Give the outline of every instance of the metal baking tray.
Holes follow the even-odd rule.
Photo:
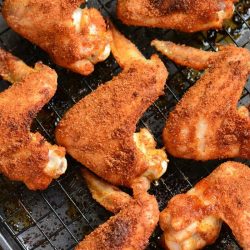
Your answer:
[[[12,182],[0,175],[0,248],[17,250],[22,249],[30,250],[71,249],[86,235],[112,215],[93,200],[79,172],[81,164],[68,157],[69,166],[66,174],[52,183],[48,189],[42,192],[30,192],[22,183]],[[21,37],[8,28],[2,17],[0,17],[0,46],[10,51],[30,65],[40,60],[57,70],[59,77],[59,86],[56,94],[49,104],[45,106],[34,121],[32,130],[41,132],[49,141],[54,142],[54,129],[65,112],[83,97],[110,79],[120,71],[119,67],[111,55],[105,62],[97,65],[94,73],[87,77],[78,75],[54,65],[44,52]],[[115,12],[116,0],[90,0],[87,5],[97,7],[104,15],[112,20],[119,29],[137,45],[144,55],[148,57],[156,51],[150,46],[150,41],[155,38],[182,43],[207,50],[216,50],[217,43],[222,44],[233,43],[241,47],[250,48],[250,0],[242,0],[237,4],[234,16],[231,21],[227,22],[224,29],[218,32],[213,31],[191,34],[187,34],[166,30],[135,27],[128,27],[122,24],[116,19]],[[146,127],[151,130],[158,142],[158,146],[162,146],[161,133],[168,115],[187,89],[194,84],[201,74],[191,69],[181,67],[162,57],[170,73],[165,89],[165,95],[159,98],[148,110],[143,116],[138,124],[138,128]],[[168,200],[175,195],[187,191],[201,179],[209,174],[220,163],[219,161],[199,162],[177,159],[170,157],[170,163],[167,173],[158,181],[153,184],[150,192],[156,196],[161,210],[165,207]],[[205,249],[241,249],[228,227],[223,225],[220,236],[214,245],[208,247]],[[158,227],[150,240],[149,249],[161,249],[159,242],[161,231]],[[240,103],[250,105],[250,81],[245,87]],[[4,81],[0,81],[0,92],[10,85]]]

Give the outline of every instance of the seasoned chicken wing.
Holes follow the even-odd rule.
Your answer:
[[[250,249],[250,194],[248,188],[250,185],[250,170],[248,166],[235,162],[227,162],[221,165],[208,176],[202,180],[192,189],[185,194],[178,195],[171,199],[166,209],[160,215],[160,225],[164,233],[164,241],[166,249],[175,250],[190,250],[201,249],[206,245],[211,244],[216,240],[220,231],[222,221],[228,224],[239,243],[245,249]]]
[[[57,75],[52,69],[38,62],[33,70],[21,61],[10,54],[0,49],[0,75],[5,79],[15,84],[12,87],[0,93],[0,173],[2,173],[12,180],[21,181],[25,183],[29,189],[35,190],[38,189],[45,189],[53,179],[58,177],[65,172],[67,165],[65,157],[65,149],[61,147],[51,145],[38,133],[31,133],[30,128],[32,121],[36,114],[50,99],[55,93],[57,86]]]
[[[250,121],[249,112],[247,108],[243,106],[236,108],[250,71],[250,54],[248,50],[230,45],[221,47],[219,52],[207,52],[183,46],[176,45],[170,42],[153,41],[153,45],[159,50],[170,58],[180,64],[198,69],[206,69],[204,75],[188,91],[170,114],[163,133],[164,142],[168,152],[177,157],[199,160],[206,160],[222,158],[229,158],[238,157],[250,159]]]
[[[83,170],[84,177],[95,199],[105,205],[106,208],[117,214],[109,219],[107,222],[100,226],[84,239],[76,248],[76,250],[105,250],[109,249],[122,250],[141,250],[146,248],[149,238],[153,232],[159,220],[159,211],[157,202],[154,196],[149,195],[146,190],[137,190],[134,195],[134,199],[113,186],[106,183],[86,170]]]
[[[90,171],[83,168],[82,170],[81,168],[82,174],[82,175],[91,193],[94,200],[95,200],[107,210],[115,214],[116,214],[121,210],[129,203],[132,201],[132,197],[126,193],[120,190],[119,188],[108,183],[102,179],[91,173]]]
[[[58,65],[64,67],[81,74],[86,75],[90,74],[94,69],[94,64],[104,60],[110,55],[110,45],[111,35],[107,28],[104,20],[100,13],[95,8],[79,8],[84,1],[82,0],[74,0],[76,1],[66,0],[6,0],[3,4],[2,12],[9,26],[15,31],[46,51]]]
[[[239,0],[162,0],[118,0],[117,7],[117,15],[125,24],[132,25],[175,29],[186,32],[194,32],[204,30],[221,28],[224,20],[229,18],[233,15],[234,7],[233,3]]]
[[[135,133],[137,121],[143,113],[163,92],[164,85],[167,77],[167,72],[164,65],[157,56],[153,56],[150,60],[146,60],[132,43],[123,37],[119,32],[112,28],[113,32],[113,38],[112,51],[119,64],[123,67],[123,71],[117,76],[107,83],[101,86],[84,98],[66,113],[56,130],[56,138],[58,143],[66,147],[68,153],[98,175],[113,184],[118,185],[132,186],[134,181],[136,180],[136,185],[140,185],[136,179],[146,177],[146,182],[141,181],[141,185],[147,185],[149,179],[159,178],[166,170],[167,166],[167,157],[163,149],[155,149],[156,144],[152,136],[147,130],[143,129],[139,134]]]

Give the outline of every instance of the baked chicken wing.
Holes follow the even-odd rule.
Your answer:
[[[106,183],[86,170],[83,170],[84,177],[95,199],[102,204],[104,204],[107,209],[117,214],[109,219],[107,222],[100,226],[84,239],[76,248],[76,250],[105,250],[109,249],[122,250],[141,250],[146,248],[149,238],[153,232],[159,220],[159,211],[157,202],[154,196],[149,195],[146,190],[138,190],[135,193],[133,198],[124,193],[114,186]]]
[[[250,186],[250,170],[248,166],[234,162],[227,162],[221,165],[208,176],[202,180],[192,189],[185,194],[181,194],[174,197],[169,202],[167,207],[160,215],[160,225],[164,233],[163,239],[167,250],[189,250],[202,249],[205,245],[212,244],[216,240],[220,231],[222,221],[228,224],[239,243],[245,249],[250,249],[250,194],[248,189]]]
[[[208,160],[212,159],[240,157],[250,159],[250,123],[249,110],[243,106],[237,107],[238,101],[241,95],[250,71],[250,54],[248,50],[230,45],[221,47],[219,52],[207,52],[192,48],[178,45],[168,42],[154,41],[153,44],[160,51],[174,61],[182,65],[199,69],[206,69],[203,75],[194,86],[190,88],[169,116],[163,134],[164,141],[167,151],[176,157],[200,160]]]
[[[95,8],[79,8],[84,1],[82,0],[35,0],[6,0],[3,4],[2,13],[8,24],[13,30],[40,47],[46,51],[58,65],[64,67],[81,74],[86,75],[90,74],[94,69],[94,64],[104,60],[110,55],[110,43],[111,35],[107,28],[104,20],[100,13]]]
[[[55,93],[57,86],[57,75],[53,70],[41,63],[37,63],[34,69],[30,68],[21,61],[10,54],[0,49],[0,75],[5,79],[13,83],[12,87],[0,93],[0,173],[2,173],[12,180],[21,181],[25,183],[28,188],[33,190],[40,189],[45,189],[53,179],[58,177],[65,172],[67,165],[65,157],[65,149],[61,147],[51,145],[38,133],[31,133],[30,128],[32,121],[36,114],[50,99]]]
[[[155,27],[171,29],[175,29],[186,32],[194,32],[204,30],[221,28],[224,20],[232,17],[234,9],[234,5],[233,3],[238,1],[236,0],[173,0],[118,0],[117,7],[117,15],[125,24],[130,25]]]
[[[132,43],[131,43],[112,27],[113,36],[112,51],[119,64],[123,67],[123,71],[117,76],[84,98],[72,108],[68,111],[59,124],[56,131],[56,139],[59,144],[65,146],[68,153],[95,173],[106,180],[115,185],[123,185],[131,187],[135,179],[140,178],[145,175],[147,179],[153,178],[158,178],[166,171],[167,163],[167,157],[163,149],[155,149],[156,143],[150,133],[145,129],[138,133],[134,133],[136,129],[136,123],[145,110],[162,94],[167,76],[167,71],[164,65],[157,56],[152,56],[151,60],[146,60]]]

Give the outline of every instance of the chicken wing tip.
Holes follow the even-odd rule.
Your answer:
[[[134,44],[130,41],[123,35],[119,32],[117,28],[109,21],[109,27],[112,33],[113,40],[111,44],[111,49],[113,54],[119,65],[123,68],[127,65],[131,65],[131,61],[136,60],[146,61],[146,59]]]

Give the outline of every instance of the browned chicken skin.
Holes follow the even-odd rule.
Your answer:
[[[81,171],[82,171],[82,175],[91,193],[94,200],[95,200],[107,210],[115,214],[116,214],[125,207],[129,203],[132,201],[132,197],[126,193],[122,191],[117,187],[110,184],[103,180],[104,179],[99,178],[88,170],[83,168]]]
[[[21,61],[10,54],[0,49],[0,75],[5,79],[15,84],[0,94],[0,173],[2,173],[12,180],[21,181],[25,183],[29,189],[35,190],[38,189],[45,189],[53,179],[58,177],[65,172],[67,164],[64,157],[65,153],[64,147],[53,146],[47,142],[39,133],[30,133],[30,126],[36,114],[50,99],[55,93],[57,86],[57,75],[52,69],[38,62],[33,70]]]
[[[159,220],[159,211],[157,202],[154,196],[149,195],[146,190],[140,189],[134,190],[134,199],[117,188],[105,182],[86,170],[83,170],[84,177],[95,199],[109,210],[117,214],[109,219],[107,222],[100,226],[84,239],[76,248],[76,250],[105,250],[109,249],[122,250],[141,250],[147,247],[149,238],[153,232]]]
[[[101,86],[74,106],[63,118],[56,130],[56,138],[58,143],[66,147],[67,152],[99,176],[113,184],[120,185],[131,186],[133,181],[144,173],[150,168],[152,161],[154,165],[160,165],[160,176],[166,171],[167,163],[167,158],[165,152],[160,149],[155,149],[156,144],[148,131],[142,130],[143,137],[149,138],[143,141],[151,141],[141,143],[140,135],[134,134],[138,120],[143,113],[163,92],[164,85],[167,77],[167,72],[164,65],[157,56],[153,56],[150,60],[146,60],[132,43],[127,40],[117,31],[113,27],[113,38],[112,51],[119,64],[123,67],[123,71],[109,82]]]
[[[250,121],[249,112],[247,108],[243,106],[236,108],[250,71],[250,54],[248,50],[240,48],[230,45],[221,47],[219,52],[207,52],[192,48],[178,45],[168,42],[154,41],[153,44],[160,51],[174,61],[183,65],[199,69],[206,69],[204,75],[188,91],[170,114],[165,127],[163,134],[164,141],[167,151],[176,157],[200,160],[206,160],[222,158],[229,158],[238,157],[250,159]]]
[[[107,58],[110,52],[110,41],[111,37],[104,20],[100,13],[95,9],[79,9],[80,5],[85,1],[81,0],[35,0],[4,0],[2,12],[8,24],[12,29],[40,47],[50,54],[54,61],[59,65],[81,74],[86,75],[90,74],[94,69],[94,64]]]
[[[125,24],[130,25],[155,27],[171,29],[175,29],[186,32],[194,32],[204,30],[221,28],[224,20],[229,18],[233,15],[234,7],[233,3],[238,1],[236,0],[161,0],[118,0],[117,9],[117,15]]]
[[[116,215],[110,218],[107,222],[100,226],[84,239],[76,248],[76,250],[105,250],[109,249],[122,250],[140,250],[145,249],[148,243],[148,240],[155,228],[157,224],[159,218],[159,214],[158,205],[154,197],[146,193],[144,195],[139,197],[133,200],[126,206]]]
[[[164,239],[167,249],[172,250],[191,250],[200,249],[206,245],[211,244],[216,240],[220,231],[221,220],[228,224],[239,243],[245,249],[250,249],[250,193],[248,189],[250,186],[250,170],[248,166],[235,162],[227,162],[221,165],[208,176],[202,180],[192,189],[185,194],[178,195],[171,199],[167,207],[160,215],[160,223],[161,227],[164,232]]]

